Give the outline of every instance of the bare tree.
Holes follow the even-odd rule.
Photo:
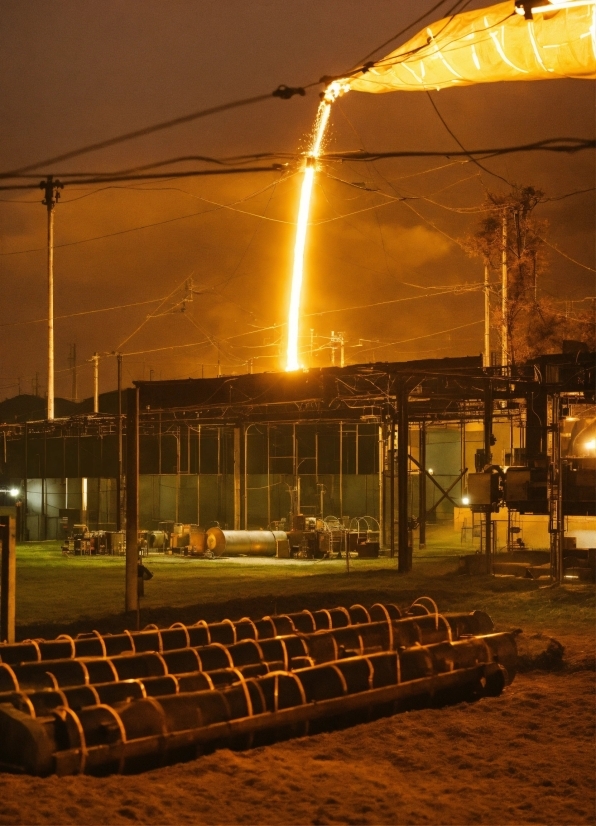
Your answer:
[[[490,268],[495,270],[501,267],[503,247],[503,221],[506,220],[508,287],[506,318],[511,363],[518,363],[542,354],[561,351],[565,339],[586,343],[592,350],[595,345],[595,328],[593,311],[561,311],[554,300],[542,291],[540,285],[541,279],[548,271],[548,260],[544,238],[548,230],[548,222],[535,218],[534,209],[546,198],[542,191],[530,186],[515,186],[506,195],[489,193],[485,205],[488,215],[480,223],[475,233],[467,239],[466,246],[471,255],[481,257]],[[491,311],[491,325],[500,341],[503,321],[501,305],[494,302]]]

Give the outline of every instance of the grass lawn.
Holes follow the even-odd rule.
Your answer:
[[[594,588],[589,586],[544,587],[544,583],[523,579],[461,576],[457,570],[462,547],[452,533],[435,529],[426,550],[414,555],[413,571],[406,575],[397,575],[397,559],[351,560],[349,575],[344,560],[282,560],[245,558],[208,560],[152,555],[145,562],[155,577],[145,584],[145,596],[142,600],[141,626],[152,622],[162,626],[177,621],[192,623],[200,619],[212,620],[325,607],[360,602],[366,605],[379,601],[406,605],[422,594],[434,598],[441,611],[482,609],[488,612],[499,627],[528,626],[541,629],[546,633],[591,633],[594,625]],[[136,620],[124,614],[124,557],[103,556],[63,556],[58,542],[27,543],[17,548],[17,638],[53,636],[96,629],[105,633],[134,627]]]

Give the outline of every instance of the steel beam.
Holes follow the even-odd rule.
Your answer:
[[[138,610],[138,541],[139,519],[139,388],[128,389],[127,409],[126,502],[126,540],[125,611],[130,612]]]

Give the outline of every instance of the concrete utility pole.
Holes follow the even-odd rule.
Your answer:
[[[508,301],[508,282],[507,259],[507,212],[504,208],[502,216],[502,333],[501,337],[502,343],[502,352],[501,361],[502,367],[507,368],[509,361],[509,335],[508,324],[509,320]]]
[[[485,262],[484,273],[484,356],[483,360],[485,369],[486,368],[490,367],[490,296],[489,273],[489,269],[488,262]]]
[[[72,387],[71,396],[73,401],[78,401],[77,374],[77,364],[76,343],[73,343],[70,354],[69,361],[72,372]]]
[[[48,219],[47,224],[47,261],[48,283],[48,378],[47,401],[47,420],[54,420],[54,279],[53,268],[54,246],[54,208],[60,197],[59,190],[63,188],[63,184],[58,180],[54,180],[51,175],[45,181],[41,181],[39,185],[45,195],[42,204],[46,206]]]
[[[96,351],[92,356],[91,360],[93,363],[93,375],[94,397],[94,401],[93,412],[98,414],[99,410],[99,355]]]

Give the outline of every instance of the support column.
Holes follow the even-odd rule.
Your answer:
[[[398,484],[398,573],[408,573],[412,567],[411,548],[408,542],[408,482],[409,450],[408,385],[402,384],[399,389],[398,400],[398,449],[397,462]]]
[[[250,424],[243,428],[243,488],[242,492],[243,508],[243,526],[246,531],[248,528],[248,431]]]
[[[240,426],[234,427],[233,446],[233,489],[234,513],[233,518],[234,530],[241,530],[241,430]]]
[[[390,556],[392,559],[395,555],[395,411],[392,409],[389,431],[389,449],[388,453],[389,463],[389,500]]]
[[[138,610],[138,542],[139,520],[139,391],[136,387],[128,390],[127,401],[127,413],[126,500],[126,568],[125,591],[125,611],[130,612]]]
[[[492,435],[493,405],[492,384],[488,379],[485,386],[484,403],[484,415],[483,419],[484,431],[484,451],[485,465],[491,464],[492,458]],[[489,575],[492,571],[492,522],[491,509],[489,505],[489,508],[485,514],[485,543],[486,571]]]
[[[384,487],[383,483],[384,471],[384,447],[383,424],[380,424],[378,428],[378,484],[379,488],[378,495],[379,516],[380,542],[382,548],[385,545],[384,534]]]
[[[560,399],[559,395],[555,393],[552,397],[551,406],[551,419],[549,431],[549,504],[549,521],[551,564],[551,573],[553,582],[563,582],[564,519],[563,512],[561,453]]]
[[[122,486],[123,464],[123,437],[122,414],[122,356],[119,352],[117,355],[117,385],[118,407],[117,436],[118,448],[117,467],[116,490],[117,507],[116,512],[116,531],[122,531]]]
[[[25,422],[24,437],[24,472],[23,499],[21,525],[21,541],[27,541],[28,537],[28,527],[27,523],[28,507],[28,424]]]
[[[419,548],[423,550],[426,546],[426,511],[427,507],[426,496],[426,488],[427,484],[426,473],[426,422],[420,422],[419,437],[419,462],[420,466],[419,477]]]
[[[0,542],[1,546],[0,571],[0,642],[15,643],[16,591],[16,519],[11,516],[1,516],[0,521]]]

